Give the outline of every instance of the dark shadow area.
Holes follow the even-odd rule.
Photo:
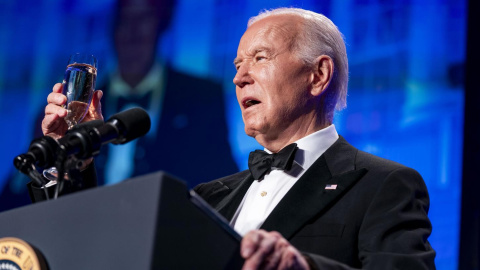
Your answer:
[[[480,11],[480,2],[470,0],[468,10],[467,43],[465,90],[465,110],[463,160],[463,173],[461,211],[460,243],[459,256],[459,265],[458,269],[480,269],[480,197],[478,193],[480,189],[480,183],[478,175],[478,167],[480,163],[480,131],[479,124],[480,108],[478,104],[480,97],[478,82],[478,64],[480,61],[480,37],[478,34],[480,31],[480,19],[478,15]]]

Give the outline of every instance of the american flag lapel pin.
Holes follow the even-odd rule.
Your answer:
[[[335,190],[337,187],[337,185],[335,184],[327,184],[325,188],[325,190]]]

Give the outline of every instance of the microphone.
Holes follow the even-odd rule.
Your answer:
[[[102,126],[97,129],[93,129],[98,132],[97,133],[102,139],[102,144],[113,142],[111,143],[115,144],[124,144],[144,135],[150,130],[151,125],[151,121],[149,116],[147,112],[141,108],[137,107],[116,114],[109,118],[109,120]]]
[[[67,132],[64,137],[56,140],[48,136],[44,136],[32,142],[27,153],[17,156],[14,160],[15,167],[22,172],[29,170],[32,164],[36,164],[41,167],[52,167],[61,152],[63,157],[73,155],[80,159],[85,159],[98,154],[101,146],[108,143],[123,144],[135,139],[144,135],[150,130],[151,122],[150,118],[147,112],[140,108],[133,108],[116,114],[104,123],[100,120],[96,120],[83,123],[76,126]]]

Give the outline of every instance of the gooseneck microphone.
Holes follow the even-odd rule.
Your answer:
[[[36,139],[32,142],[27,153],[15,157],[14,162],[15,167],[23,173],[29,174],[34,164],[44,168],[53,166],[56,160],[60,157],[64,158],[73,155],[80,159],[85,159],[94,156],[98,154],[101,146],[108,143],[123,144],[135,139],[144,135],[150,130],[151,122],[150,118],[147,112],[140,108],[134,108],[115,114],[104,123],[100,120],[91,121],[77,125],[74,129],[68,131],[65,136],[57,140],[47,136]]]

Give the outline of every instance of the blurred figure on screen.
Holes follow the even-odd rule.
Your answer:
[[[169,25],[174,12],[175,0],[118,0],[113,35],[118,62],[118,68],[110,77],[109,83],[103,88],[105,93],[103,108],[106,119],[112,114],[138,105],[147,110],[152,120],[152,129],[145,137],[126,145],[118,146],[110,146],[101,153],[96,162],[100,183],[111,184],[127,178],[159,170],[163,170],[186,180],[192,185],[236,171],[237,167],[232,157],[227,139],[227,130],[221,85],[176,71],[156,55],[158,42]],[[214,157],[209,155],[215,151]],[[185,170],[186,163],[189,169]]]
[[[114,28],[112,37],[118,62],[117,70],[111,74],[106,85],[98,85],[104,92],[102,107],[105,119],[118,112],[134,106],[139,106],[147,110],[152,120],[152,128],[146,136],[125,145],[103,146],[99,156],[95,159],[99,184],[113,184],[128,178],[159,170],[163,170],[187,181],[191,187],[199,183],[238,171],[232,156],[229,144],[224,110],[223,93],[221,85],[212,81],[176,71],[156,54],[158,45],[174,14],[175,0],[118,0],[115,12]],[[0,212],[30,203],[26,185],[28,178],[15,170],[9,176],[0,194]],[[40,128],[44,113],[43,107],[34,125],[32,138],[43,136]]]

